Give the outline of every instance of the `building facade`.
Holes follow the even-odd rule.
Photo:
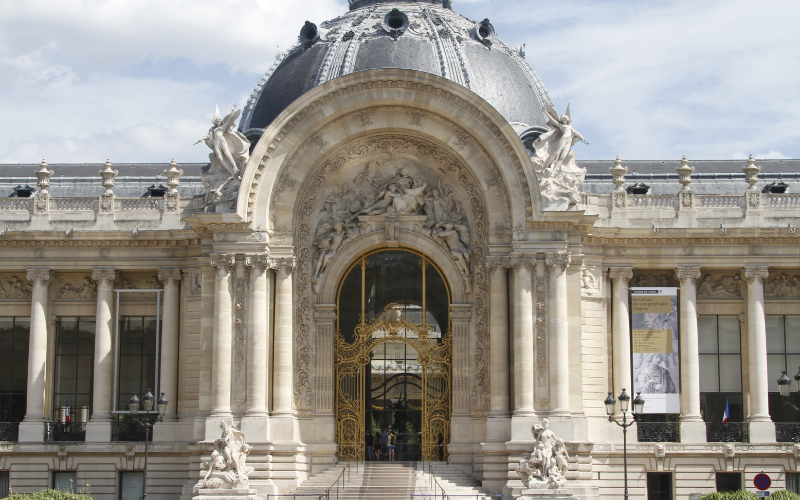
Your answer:
[[[0,165],[5,199],[0,200],[0,340],[6,360],[1,406],[0,466],[15,493],[73,482],[99,499],[111,499],[142,485],[144,438],[125,413],[130,397],[164,393],[169,402],[163,421],[154,425],[147,480],[151,497],[190,498],[223,422],[236,423],[250,442],[251,483],[262,495],[287,492],[339,461],[365,460],[368,437],[383,426],[396,429],[399,461],[438,460],[436,446],[441,434],[448,462],[480,480],[486,490],[509,497],[521,484],[514,469],[533,442],[531,428],[545,419],[570,450],[569,485],[581,499],[620,497],[623,473],[622,431],[606,416],[605,397],[639,389],[646,401],[673,401],[660,410],[651,406],[628,433],[628,480],[634,498],[683,498],[738,484],[751,489],[754,474],[768,472],[775,488],[797,488],[800,432],[799,415],[778,396],[777,378],[800,364],[800,160],[631,162],[576,161],[571,146],[580,138],[567,115],[554,115],[551,99],[520,49],[503,44],[489,21],[472,22],[453,12],[448,1],[389,2],[351,0],[351,11],[332,21],[302,26],[298,43],[281,57],[256,88],[234,131],[235,113],[216,120],[209,134],[210,164]],[[676,289],[674,339],[660,351],[641,346],[637,330],[666,330],[638,325],[631,289]]]

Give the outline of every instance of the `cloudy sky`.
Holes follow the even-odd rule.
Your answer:
[[[675,159],[685,154],[694,159],[744,158],[749,152],[760,158],[800,158],[800,4],[798,0],[625,0],[452,0],[456,11],[472,19],[490,18],[500,37],[513,46],[527,43],[527,59],[545,83],[560,113],[571,102],[575,126],[590,142],[576,146],[579,159]],[[235,104],[242,107],[255,84],[273,62],[278,47],[289,48],[306,19],[319,23],[347,11],[346,0],[0,0],[0,162],[102,162],[108,157],[117,162],[206,161],[205,145],[191,145],[207,131],[215,104],[224,110]]]

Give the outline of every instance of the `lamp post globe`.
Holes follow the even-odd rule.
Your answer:
[[[795,385],[795,389],[796,391],[800,391],[800,366],[798,372],[794,377]]]
[[[153,411],[155,399],[149,388],[148,388],[145,394],[142,399],[142,405],[144,411],[149,412]]]
[[[613,397],[611,392],[609,392],[607,397],[604,402],[606,409],[607,414],[609,417],[613,415],[615,411],[616,400]]]
[[[630,401],[630,397],[627,393],[625,388],[623,388],[621,393],[618,398],[619,399],[621,411],[624,413],[628,411]]]
[[[635,415],[639,415],[643,413],[645,401],[642,397],[639,391],[633,401],[633,412]]]
[[[781,397],[789,397],[791,390],[791,381],[788,377],[786,372],[784,369],[781,376],[777,381],[780,391]]]
[[[137,396],[133,395],[129,400],[129,410],[130,414],[134,415],[138,414],[139,406],[140,406],[140,402]]]

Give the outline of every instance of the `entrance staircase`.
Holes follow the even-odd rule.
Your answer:
[[[442,491],[452,500],[496,500],[493,496],[482,489],[479,482],[466,473],[455,467],[438,461],[431,464],[421,462],[362,462],[352,464],[334,488],[330,489],[329,496],[324,495],[337,480],[347,464],[339,464],[309,478],[293,492],[278,496],[270,495],[270,500],[314,500],[318,498],[329,500],[358,500],[362,499],[381,500],[435,500],[443,498]]]

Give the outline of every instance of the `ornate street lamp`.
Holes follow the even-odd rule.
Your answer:
[[[641,414],[643,410],[645,402],[640,393],[637,394],[633,402],[633,420],[627,423],[627,414],[630,402],[630,397],[624,388],[618,398],[620,403],[620,408],[623,415],[623,419],[622,423],[618,422],[614,417],[616,403],[610,391],[604,402],[609,421],[615,423],[623,429],[623,445],[624,467],[624,499],[628,499],[627,462],[627,428],[631,426],[635,423],[635,416]]]
[[[783,370],[781,376],[777,381],[780,391],[781,401],[785,406],[789,406],[796,411],[800,412],[800,409],[789,401],[789,397],[791,393],[791,381],[787,375],[787,371]],[[800,371],[794,376],[794,378],[796,391],[800,391]]]
[[[144,411],[139,411],[140,405],[140,401],[136,395],[132,396],[129,401],[129,411],[131,415],[138,416],[143,416],[136,422],[145,428],[145,458],[143,484],[143,499],[147,499],[148,448],[148,444],[152,427],[157,422],[162,422],[169,401],[165,397],[165,393],[161,393],[156,405],[156,411],[153,410],[155,399],[149,388],[148,389],[142,399],[141,405]]]

